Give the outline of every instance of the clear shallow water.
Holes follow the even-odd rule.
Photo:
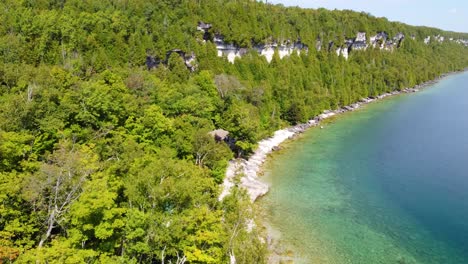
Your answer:
[[[270,193],[260,201],[270,224],[282,234],[281,241],[291,246],[295,253],[299,255],[304,263],[395,263],[428,263],[459,264],[468,263],[468,72],[448,77],[432,87],[415,94],[400,96],[369,105],[362,110],[344,115],[325,125],[325,129],[311,129],[301,138],[288,144],[285,149],[271,158],[265,167],[265,181],[271,185]]]

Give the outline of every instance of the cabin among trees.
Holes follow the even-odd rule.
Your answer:
[[[208,133],[218,142],[225,141],[229,140],[228,139],[229,132],[225,130],[221,129],[219,129],[215,130]]]

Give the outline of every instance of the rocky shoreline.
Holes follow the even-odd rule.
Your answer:
[[[273,151],[279,148],[279,145],[285,141],[294,137],[311,127],[318,126],[320,122],[333,116],[347,112],[354,111],[367,104],[391,96],[407,93],[412,93],[417,92],[423,88],[436,83],[441,79],[449,75],[457,72],[444,74],[434,79],[415,86],[411,88],[406,88],[399,91],[394,91],[389,93],[385,93],[375,97],[362,98],[359,102],[354,103],[335,110],[326,110],[321,114],[308,121],[307,123],[300,124],[284,129],[276,131],[272,137],[262,140],[258,144],[258,148],[248,160],[244,159],[238,159],[230,161],[227,169],[224,181],[222,185],[222,191],[219,197],[220,202],[225,197],[230,194],[231,188],[235,186],[235,180],[237,176],[241,176],[239,187],[244,188],[252,201],[253,202],[260,197],[268,193],[269,186],[260,180],[257,174],[261,171],[261,167],[266,160],[268,155]]]

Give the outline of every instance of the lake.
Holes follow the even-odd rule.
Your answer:
[[[280,242],[293,250],[298,263],[334,263],[341,264],[392,263],[457,264],[468,263],[468,72],[449,76],[437,83],[415,94],[397,96],[367,105],[363,109],[342,115],[323,124],[324,129],[312,128],[298,139],[284,145],[284,149],[274,154],[265,165],[265,174],[262,179],[271,186],[269,193],[259,201],[268,223],[281,234]]]

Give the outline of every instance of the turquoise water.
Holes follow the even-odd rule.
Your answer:
[[[300,138],[286,145],[285,149],[274,155],[266,164],[264,180],[271,185],[270,193],[260,201],[269,223],[282,234],[280,241],[294,252],[297,262],[308,263],[390,263],[459,264],[468,263],[468,72],[450,76],[429,88],[415,94],[399,96],[368,105],[364,109],[343,115],[324,125],[324,129],[312,128]]]

